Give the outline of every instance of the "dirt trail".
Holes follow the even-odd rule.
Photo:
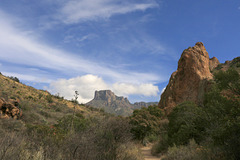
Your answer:
[[[141,148],[141,151],[144,158],[144,160],[161,160],[161,158],[156,157],[152,155],[151,156],[151,151],[152,145],[148,145],[146,146]]]

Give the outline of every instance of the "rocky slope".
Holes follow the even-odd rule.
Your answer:
[[[137,102],[133,104],[131,104],[127,98],[117,96],[110,90],[102,90],[100,91],[95,91],[95,94],[94,99],[87,103],[86,104],[86,105],[91,106],[95,108],[101,108],[105,110],[106,112],[118,115],[126,116],[131,115],[134,109],[138,109],[142,107],[148,107],[149,105],[158,104],[153,102],[148,103],[142,102]]]
[[[90,109],[80,105],[78,105],[73,102],[66,100],[62,97],[52,95],[48,92],[43,90],[38,90],[32,87],[19,83],[18,79],[13,77],[6,77],[0,73],[0,119],[19,119],[24,122],[30,123],[39,124],[45,123],[52,124],[56,123],[58,119],[64,116],[68,115],[72,115],[74,106],[76,107],[76,111],[88,115],[96,113],[90,110]]]
[[[209,80],[213,78],[211,71],[219,65],[219,61],[216,57],[209,59],[209,56],[202,42],[198,42],[194,47],[189,47],[188,49],[184,50],[178,62],[178,66],[177,70],[172,74],[168,84],[165,90],[161,96],[161,99],[159,103],[159,107],[163,108],[169,113],[172,109],[176,105],[185,101],[192,101],[200,105],[202,104],[204,94],[208,89],[210,84]]]

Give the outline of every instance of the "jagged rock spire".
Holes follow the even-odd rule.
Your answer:
[[[169,113],[176,105],[185,101],[192,101],[198,104],[202,104],[204,94],[207,89],[209,84],[208,85],[209,80],[213,78],[213,74],[209,70],[219,64],[219,61],[215,58],[210,59],[207,51],[202,42],[197,42],[194,47],[189,47],[188,49],[184,50],[178,62],[178,69],[172,74],[168,84],[165,90],[161,96],[161,99],[159,103],[159,107],[163,108]]]

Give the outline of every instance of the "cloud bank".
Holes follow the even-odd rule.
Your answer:
[[[93,99],[94,95],[95,90],[105,90],[109,89],[113,91],[116,95],[120,96],[124,96],[128,97],[129,95],[133,95],[154,96],[158,96],[159,91],[158,87],[154,85],[149,83],[141,84],[121,83],[107,84],[103,79],[99,77],[94,75],[89,74],[87,75],[81,76],[74,78],[68,79],[61,79],[50,84],[49,91],[53,92],[54,93],[58,93],[68,99],[72,99],[75,91],[78,91],[79,95],[78,101],[81,103],[86,103]]]

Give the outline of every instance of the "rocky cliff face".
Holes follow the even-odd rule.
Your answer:
[[[121,101],[123,103],[130,104],[130,103],[127,98],[121,97],[116,96],[111,90],[102,90],[100,91],[95,91],[94,101],[95,100],[101,100],[105,101],[107,105],[112,103],[114,101]]]
[[[204,94],[208,88],[209,82],[213,77],[212,73],[210,71],[218,65],[219,61],[215,57],[209,60],[209,56],[202,42],[198,42],[194,47],[189,47],[188,49],[184,50],[178,62],[178,66],[177,70],[172,74],[168,84],[165,90],[161,96],[161,99],[159,103],[159,107],[163,108],[169,113],[172,109],[176,105],[185,101],[192,101],[196,103],[201,105],[203,101]]]
[[[86,104],[95,108],[103,108],[106,112],[118,115],[126,116],[131,115],[134,109],[138,109],[142,107],[148,107],[149,105],[153,105],[154,103],[137,102],[133,104],[131,104],[127,98],[116,96],[112,91],[108,90],[103,90],[99,91],[95,91],[95,95],[93,100],[92,100]]]
[[[99,91],[95,91],[95,95],[93,100],[92,100],[85,105],[87,105],[91,106],[95,108],[101,108],[105,110],[106,112],[119,115],[128,115],[132,113],[132,106],[128,100],[127,98],[121,97],[116,96],[112,91],[108,90],[103,90]]]

